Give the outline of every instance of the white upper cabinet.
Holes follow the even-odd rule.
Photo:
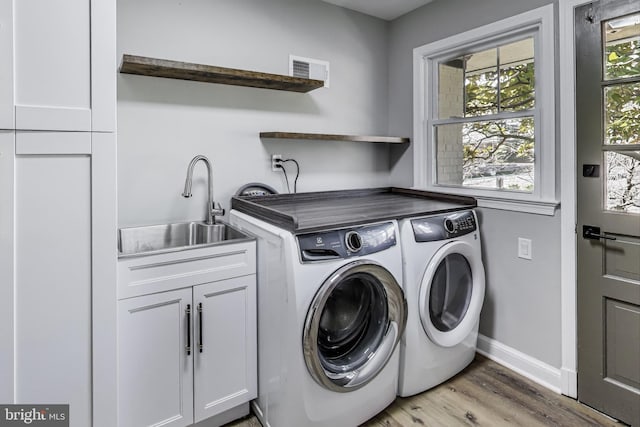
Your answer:
[[[14,129],[13,76],[13,63],[12,59],[13,53],[13,1],[2,1],[0,4],[0,59],[0,92],[0,129]]]
[[[0,128],[26,130],[96,131],[115,131],[116,66],[115,47],[115,2],[99,0],[21,0],[17,1],[3,1],[0,5],[0,54],[3,60],[0,66]]]

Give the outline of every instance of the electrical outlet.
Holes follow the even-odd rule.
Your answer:
[[[531,239],[519,238],[518,239],[518,256],[519,258],[531,260],[532,258],[532,243]]]
[[[273,154],[271,157],[271,167],[272,171],[276,172],[279,171],[280,167],[278,160],[282,160],[282,155],[278,154]]]

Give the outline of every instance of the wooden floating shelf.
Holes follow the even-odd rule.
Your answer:
[[[287,139],[310,140],[320,140],[343,141],[365,142],[382,143],[402,144],[410,142],[410,138],[383,136],[372,136],[350,135],[327,134],[307,133],[277,132],[264,132],[260,133],[260,138],[273,139]]]
[[[261,88],[305,93],[324,86],[324,82],[320,80],[308,79],[275,74],[190,63],[168,60],[137,56],[124,54],[120,68],[121,73],[195,81],[213,83]]]

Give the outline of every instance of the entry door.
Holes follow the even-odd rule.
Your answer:
[[[577,186],[578,208],[578,396],[579,400],[629,424],[640,425],[640,4],[637,0],[611,1],[602,0],[576,9],[576,81],[578,182]]]

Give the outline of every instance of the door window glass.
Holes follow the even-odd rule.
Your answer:
[[[464,256],[456,252],[447,256],[442,260],[437,268],[432,281],[429,297],[429,313],[432,324],[440,331],[445,332],[453,330],[463,319],[468,309],[471,299],[473,283],[470,265]]]
[[[607,210],[617,211],[640,214],[640,151],[632,151],[628,152],[607,152],[605,156],[606,172],[606,193],[605,202]]]
[[[640,12],[604,22],[602,27],[604,43],[603,58],[604,75],[603,96],[604,158],[605,168],[604,193],[604,208],[607,210],[628,213],[640,213],[640,83],[638,79],[640,75]]]
[[[640,83],[627,83],[608,86],[604,88],[605,112],[605,144],[610,145],[621,145],[640,144]]]
[[[349,276],[335,287],[326,302],[321,315],[317,340],[320,360],[324,368],[330,372],[341,373],[356,370],[365,364],[376,350],[384,337],[388,322],[388,315],[386,295],[384,287],[374,276],[364,273],[357,273]]]
[[[640,76],[640,13],[627,16],[606,21],[603,25],[605,45],[604,58],[603,62],[605,79],[608,80]]]

